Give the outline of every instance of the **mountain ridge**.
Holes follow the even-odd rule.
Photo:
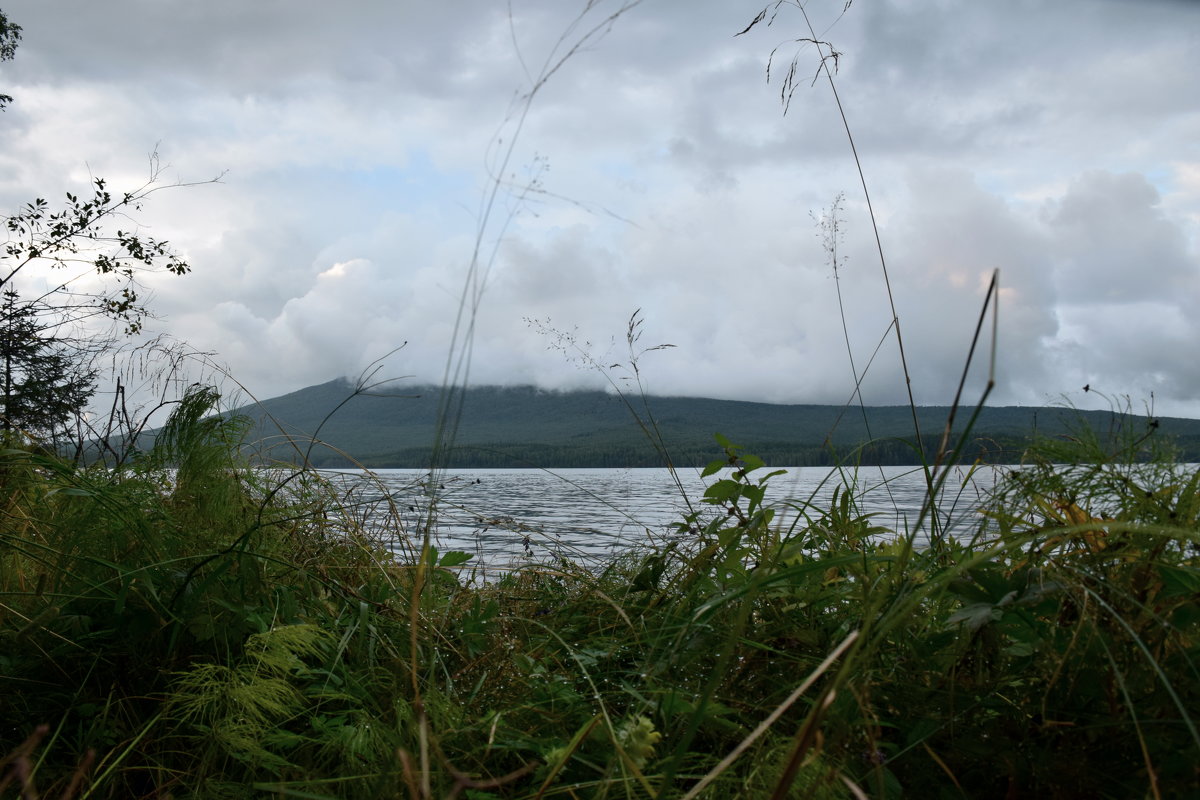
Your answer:
[[[771,403],[674,396],[626,397],[599,390],[559,390],[527,386],[470,386],[465,392],[451,466],[509,466],[661,466],[665,462],[641,426],[656,428],[675,464],[702,464],[722,454],[712,435],[720,433],[773,465],[797,466],[836,463],[848,459],[862,463],[919,463],[909,406],[849,406]],[[423,384],[358,394],[347,379],[337,379],[236,408],[231,413],[250,418],[249,448],[263,460],[297,460],[304,451],[313,466],[428,467],[441,389]],[[1085,423],[1098,431],[1148,428],[1148,418],[1109,411],[1081,411],[1057,406],[1002,406],[982,408],[965,456],[991,461],[1017,460],[1034,434],[1065,435]],[[1200,452],[1200,420],[1158,417],[1153,433],[1175,440],[1184,453]],[[937,445],[950,410],[948,406],[920,406],[916,409],[927,451]],[[957,433],[972,409],[960,409]]]

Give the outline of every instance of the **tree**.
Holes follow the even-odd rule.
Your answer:
[[[97,372],[93,367],[96,357],[114,345],[113,331],[97,327],[97,321],[121,325],[127,337],[139,333],[149,312],[141,297],[140,275],[161,270],[180,276],[190,271],[189,265],[165,242],[142,235],[136,227],[107,234],[102,225],[113,220],[129,221],[148,196],[168,186],[158,185],[161,170],[157,153],[151,154],[149,180],[138,190],[113,196],[102,178],[93,178],[90,198],[67,193],[63,209],[52,212],[46,200],[38,198],[12,216],[0,216],[8,235],[0,255],[0,428],[6,435],[17,429],[36,437],[53,439],[85,406],[95,392]],[[13,59],[22,29],[0,10],[0,62]],[[0,94],[0,110],[13,98]]]
[[[17,45],[21,38],[22,26],[9,22],[5,14],[0,10],[0,62],[13,59]],[[12,102],[13,98],[6,94],[0,94],[0,111],[4,110],[8,103]]]
[[[1,218],[8,235],[0,259],[0,431],[20,430],[35,437],[54,439],[83,408],[94,393],[97,373],[93,366],[97,357],[111,348],[121,333],[129,337],[142,331],[144,320],[152,315],[143,300],[140,278],[150,271],[186,275],[191,267],[167,242],[144,236],[135,226],[106,233],[105,223],[128,219],[150,195],[161,189],[188,184],[159,185],[160,167],[155,153],[147,183],[135,191],[113,196],[102,177],[93,180],[91,197],[83,198],[68,192],[63,208],[53,212],[46,200],[38,198],[13,215]]]
[[[64,430],[79,410],[85,406],[95,392],[97,372],[87,357],[87,343],[49,335],[43,330],[37,307],[20,302],[16,291],[6,290],[0,308],[0,370],[0,401],[3,407],[0,425],[7,439],[17,427],[27,434],[52,440],[58,432]]]

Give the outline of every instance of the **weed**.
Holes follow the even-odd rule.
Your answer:
[[[832,502],[774,496],[777,472],[724,437],[704,475],[714,479],[670,538],[593,569],[566,561],[527,564],[492,582],[459,570],[472,556],[433,547],[437,494],[413,540],[391,505],[370,516],[312,469],[255,469],[239,455],[243,422],[216,414],[217,392],[197,386],[184,397],[149,451],[111,465],[85,465],[27,448],[0,451],[0,793],[70,797],[550,798],[1139,796],[1170,797],[1200,793],[1200,669],[1200,473],[1158,449],[1154,430],[1121,429],[1038,443],[980,504],[975,535],[956,539],[941,522],[958,503],[945,480],[958,448],[948,438],[922,466],[928,489],[923,517],[907,530],[889,530],[858,506],[854,470],[836,471]],[[466,329],[448,361],[441,443],[451,445],[471,352]],[[480,234],[461,308],[470,318],[487,278]],[[655,436],[640,388],[625,400]],[[641,325],[635,313],[626,332],[632,360]],[[407,545],[397,556],[381,544],[400,537]],[[533,91],[563,62],[552,58]],[[917,527],[938,533],[918,548]]]

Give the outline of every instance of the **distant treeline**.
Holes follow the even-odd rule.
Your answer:
[[[661,467],[666,463],[663,455],[646,442],[640,445],[627,443],[564,445],[520,444],[464,445],[452,449],[448,466],[461,468],[580,467],[604,468]],[[909,465],[921,462],[919,452],[912,440],[891,439],[839,451],[826,447],[793,442],[742,442],[744,452],[756,454],[770,466],[834,466],[839,464],[880,465]],[[414,447],[351,461],[346,456],[318,446],[310,455],[310,464],[323,468],[344,468],[358,466],[373,468],[427,468],[431,462],[432,450],[428,447]],[[1027,437],[974,438],[964,446],[958,458],[959,462],[1017,463],[1031,442]],[[667,454],[674,465],[682,467],[702,467],[720,456],[720,449],[715,442],[709,447],[694,443],[668,449]],[[931,460],[939,445],[940,436],[925,436],[925,451]]]

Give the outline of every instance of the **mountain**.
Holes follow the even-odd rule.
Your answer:
[[[623,398],[603,391],[557,391],[526,387],[479,386],[467,389],[450,465],[481,467],[661,466],[664,462],[647,433],[652,422],[676,465],[700,465],[722,455],[713,435],[718,432],[773,465],[822,465],[850,459],[868,463],[918,463],[911,410],[906,406],[846,407],[825,405],[789,405],[679,397]],[[336,380],[233,410],[252,421],[247,444],[262,459],[298,461],[306,456],[315,466],[428,467],[441,389],[431,386],[406,387],[385,393],[356,395],[348,381]],[[1001,407],[984,409],[973,429],[964,457],[996,461],[1016,461],[1034,432],[1062,436],[1086,423],[1101,432],[1123,424],[1127,430],[1146,428],[1148,420],[1105,412],[1085,412],[1053,407]],[[1156,433],[1171,437],[1195,458],[1200,448],[1200,420],[1159,418]],[[920,407],[917,414],[928,451],[935,449],[945,425],[949,407]],[[971,414],[960,410],[956,433]]]

